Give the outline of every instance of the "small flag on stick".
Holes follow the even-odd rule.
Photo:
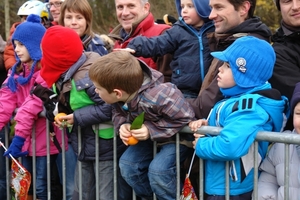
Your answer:
[[[28,191],[31,183],[31,174],[14,158],[10,153],[9,155],[12,160],[12,164],[11,167],[12,171],[11,176],[11,186],[13,190],[14,194],[14,198],[17,200],[27,200],[28,195]],[[6,151],[8,150],[0,140],[0,147],[2,146],[5,150]]]
[[[190,180],[189,177],[191,170],[192,165],[195,155],[195,150],[191,161],[191,162],[189,170],[187,175],[186,176],[183,187],[182,192],[180,199],[181,200],[198,200],[198,199],[195,192]]]
[[[180,200],[198,200],[198,199],[195,192],[193,187],[189,178],[192,166],[195,156],[196,151],[195,149],[191,160],[191,161],[188,173],[187,172],[183,187],[181,197],[180,195]],[[212,109],[211,109],[208,115],[207,120],[210,118],[212,111]]]

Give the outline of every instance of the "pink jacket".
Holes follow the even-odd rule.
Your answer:
[[[8,78],[4,81],[4,84],[0,91],[0,129],[2,129],[9,121],[12,115],[16,108],[18,108],[15,118],[16,122],[15,130],[15,134],[26,139],[22,151],[28,151],[30,156],[32,155],[32,131],[35,127],[36,137],[36,156],[47,156],[46,143],[46,118],[42,117],[39,117],[39,113],[43,111],[43,102],[39,98],[34,95],[30,95],[30,91],[32,88],[35,82],[46,86],[45,82],[40,76],[37,70],[33,75],[31,79],[27,84],[23,85],[17,84],[17,90],[14,94],[5,84],[7,82]],[[50,154],[57,154],[58,150],[52,141],[50,139]],[[55,127],[56,137],[61,145],[61,131]],[[64,137],[66,142],[65,148],[67,151],[67,136]],[[31,73],[27,68],[26,74]],[[15,75],[16,77],[20,75]]]

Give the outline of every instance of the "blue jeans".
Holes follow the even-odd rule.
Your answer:
[[[249,192],[239,195],[234,196],[230,196],[230,200],[251,200],[252,198],[252,192],[253,191]],[[206,200],[225,200],[225,196],[219,195],[207,195],[207,196]]]
[[[147,199],[152,199],[153,195],[153,191],[156,195],[157,199],[162,200],[172,200],[176,199],[176,181],[177,183],[176,174],[176,147],[175,143],[171,143],[162,145],[158,147],[158,152],[153,159],[153,142],[149,140],[145,141],[141,141],[137,144],[133,146],[129,146],[123,154],[120,159],[119,163],[121,174],[125,180],[134,190],[137,196]],[[180,145],[180,157],[181,163],[186,158],[188,150],[188,146]]]
[[[37,199],[43,200],[47,200],[47,157],[45,156],[39,156],[37,157],[36,158],[36,167],[35,171],[36,173],[36,195]],[[34,157],[28,156],[24,157],[22,157],[22,163],[25,168],[31,173],[31,176],[33,176],[32,173],[33,172],[32,167],[32,158]],[[50,168],[52,168],[54,166],[57,155],[51,155],[50,158]],[[28,193],[31,194],[33,194],[32,184],[32,182]]]
[[[79,172],[78,170],[80,162],[83,165],[81,166],[82,172],[82,198],[83,200],[87,200],[96,199],[96,190],[95,185],[96,187],[96,181],[95,177],[96,173],[96,165],[95,161],[78,161],[76,166],[75,177],[75,189],[72,200],[76,200],[79,199]],[[99,175],[98,173],[99,181],[99,198],[100,200],[104,200],[113,199],[113,162],[114,161],[111,160],[107,161],[99,161]]]
[[[7,198],[6,191],[6,157],[3,156],[4,152],[4,148],[2,147],[0,147],[0,199],[3,200]],[[0,131],[0,135],[1,141],[4,145],[5,143],[5,128],[4,128]]]
[[[65,152],[66,170],[66,198],[67,200],[71,200],[74,190],[74,182],[75,170],[77,161],[77,157],[75,153],[71,144],[69,142],[68,146],[68,150]],[[60,153],[57,158],[56,162],[61,183],[62,185],[62,154]]]

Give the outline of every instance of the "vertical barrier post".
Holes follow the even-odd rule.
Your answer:
[[[258,141],[255,140],[254,143],[254,153],[253,151],[254,155],[253,154],[254,158],[254,180],[253,199],[256,200],[258,199],[257,186],[258,186],[257,182],[258,184]]]
[[[180,191],[181,193],[180,188],[180,152],[179,133],[176,133],[176,175],[177,179],[176,190],[177,191],[176,194],[176,199],[180,199]]]
[[[35,171],[36,167],[36,137],[35,124],[32,130],[32,181],[33,195],[33,199],[36,199],[36,189],[35,191],[36,185],[36,169]],[[51,196],[51,194],[49,194],[50,193],[52,192],[49,190],[48,191],[48,196],[48,200],[50,200],[49,195]],[[48,178],[47,183],[47,188],[50,188],[49,181],[48,183],[49,179]],[[48,163],[48,153],[47,155],[47,165]],[[47,173],[48,171],[48,164],[47,166]]]
[[[96,199],[100,199],[99,194],[99,188],[100,184],[99,177],[99,136],[98,132],[100,127],[99,128],[99,124],[98,124],[96,125],[95,126],[96,133],[95,136],[95,164],[96,168],[95,172],[96,190]]]
[[[62,143],[62,177],[63,193],[63,200],[66,200],[66,155],[65,146],[66,142],[65,140],[66,128],[65,128],[61,130],[61,135],[62,139],[61,137]]]
[[[118,169],[117,162],[117,158],[118,160],[117,155],[117,134],[114,130],[113,145],[113,171],[114,175],[113,173],[114,189],[114,200],[117,200],[117,167]]]
[[[284,165],[285,169],[284,174],[284,200],[289,200],[289,179],[290,181],[289,176],[290,178],[289,174],[289,170],[290,166],[289,163],[290,157],[290,153],[289,144],[285,144],[285,154]]]
[[[77,159],[78,166],[77,164],[78,168],[78,180],[79,178],[78,183],[79,181],[78,185],[79,183],[79,200],[82,200],[83,199],[82,194],[82,163],[78,160]],[[78,156],[81,151],[82,147],[81,142],[82,144],[81,129],[82,128],[78,127]],[[75,181],[77,181],[76,179]]]
[[[11,176],[9,163],[9,159],[8,157],[4,158],[6,159],[6,188],[7,198],[8,200],[11,199],[10,190],[10,182]],[[10,135],[8,126],[9,125],[5,126],[5,143],[6,147],[9,147],[9,139]],[[0,156],[2,156],[1,154]]]

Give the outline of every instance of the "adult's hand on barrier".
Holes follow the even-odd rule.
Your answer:
[[[14,157],[16,158],[26,156],[24,155],[28,155],[28,151],[26,151],[22,152],[22,148],[24,144],[25,140],[25,138],[18,136],[14,136],[14,137],[11,144],[7,150],[3,155],[4,156],[9,157],[9,153],[10,154]]]

